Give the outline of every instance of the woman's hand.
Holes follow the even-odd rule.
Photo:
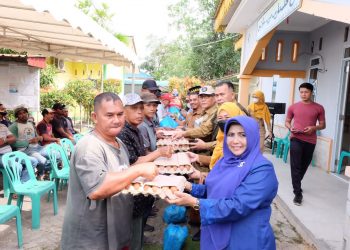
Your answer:
[[[177,198],[172,200],[168,199],[166,199],[168,203],[173,204],[179,205],[182,206],[192,206],[196,205],[198,199],[188,194],[180,192],[176,192],[174,193],[177,197]]]
[[[195,169],[194,170],[190,175],[189,173],[189,178],[192,179],[200,179],[201,177],[201,172],[199,170]]]

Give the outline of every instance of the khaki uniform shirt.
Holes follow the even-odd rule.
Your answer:
[[[200,126],[201,127],[189,129],[185,132],[184,136],[186,137],[195,138],[200,138],[204,140],[205,141],[211,141],[211,139],[215,124],[217,115],[217,111],[218,109],[217,105],[215,105],[210,108],[206,110],[202,113],[203,121]]]
[[[201,117],[202,111],[201,109],[197,109],[196,111],[193,111],[187,114],[186,119],[186,128],[194,128],[195,126],[195,121],[199,118]]]

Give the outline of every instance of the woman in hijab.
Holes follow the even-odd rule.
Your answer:
[[[244,116],[238,116],[228,120],[225,125],[223,149],[225,154],[215,165],[212,171],[208,174],[205,185],[186,183],[186,188],[191,194],[176,192],[177,199],[167,201],[179,205],[192,206],[200,211],[201,221],[201,240],[200,245],[202,250],[262,249],[271,250],[276,248],[274,235],[270,223],[271,209],[270,205],[277,193],[278,184],[272,163],[262,156],[259,147],[259,128],[257,123],[254,119]],[[192,177],[201,175],[198,170]]]
[[[247,107],[249,113],[252,117],[256,119],[259,124],[260,134],[260,148],[262,153],[264,150],[264,143],[266,134],[265,123],[269,132],[269,137],[273,136],[272,135],[271,130],[271,113],[270,115],[269,109],[265,102],[264,93],[260,91],[255,91],[252,95],[253,103],[252,103]]]

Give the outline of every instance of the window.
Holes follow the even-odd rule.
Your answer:
[[[91,71],[93,70],[90,70],[90,74],[91,76],[93,72]]]
[[[323,50],[322,49],[323,43],[323,39],[324,38],[320,37],[319,42],[319,51]]]
[[[347,42],[348,41],[349,27],[348,25],[346,28],[345,26],[344,38],[344,42]]]
[[[85,70],[83,70],[83,75],[85,75]]]
[[[75,75],[77,75],[77,69],[75,69]]]
[[[262,61],[266,61],[267,59],[267,47],[266,47],[262,49],[262,53],[260,59]]]
[[[283,42],[282,40],[278,40],[277,42],[276,51],[276,62],[280,62],[282,61],[283,49]]]
[[[312,41],[311,44],[311,53],[315,52],[314,51],[314,41]]]
[[[98,74],[99,77],[101,75],[101,71],[99,69]]]
[[[293,41],[292,46],[292,50],[291,59],[292,63],[296,63],[298,59],[299,49],[299,45],[301,44],[297,41]]]

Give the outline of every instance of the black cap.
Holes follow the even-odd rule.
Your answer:
[[[157,90],[160,88],[157,85],[156,81],[152,79],[147,79],[149,80],[145,80],[142,85],[142,89]]]
[[[199,94],[199,92],[201,88],[201,86],[195,86],[188,89],[188,94],[193,94],[191,93],[195,94]]]
[[[53,109],[55,110],[60,109],[61,110],[65,108],[65,105],[61,103],[55,103],[52,108]]]

